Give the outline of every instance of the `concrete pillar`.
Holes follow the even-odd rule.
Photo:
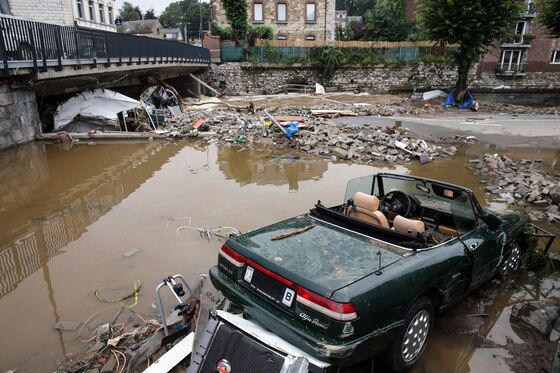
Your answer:
[[[0,85],[0,150],[2,150],[15,146],[29,142],[35,139],[39,132],[40,121],[35,94],[33,91],[19,90],[13,90],[7,85]]]

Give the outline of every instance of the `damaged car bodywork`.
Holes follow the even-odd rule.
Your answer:
[[[423,178],[385,173],[351,180],[348,185],[344,204],[328,208],[319,202],[309,213],[268,226],[228,240],[221,249],[217,265],[210,270],[211,282],[228,298],[243,308],[246,317],[264,326],[282,338],[318,359],[338,365],[350,365],[384,351],[389,367],[396,371],[406,370],[417,361],[425,349],[435,314],[455,303],[496,274],[505,274],[518,268],[525,247],[523,235],[526,219],[518,214],[499,214],[482,208],[473,193],[467,188]]]

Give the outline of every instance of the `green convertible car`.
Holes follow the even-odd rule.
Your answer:
[[[523,233],[527,220],[518,214],[500,214],[483,209],[470,189],[446,183],[417,177],[384,173],[351,180],[348,184],[344,203],[334,207],[327,207],[318,202],[310,212],[230,239],[221,248],[217,266],[210,269],[210,277],[215,287],[243,310],[245,317],[263,326],[317,359],[339,366],[349,365],[383,352],[388,366],[396,372],[407,370],[419,359],[425,349],[436,313],[455,303],[475,288],[496,275],[503,275],[518,268],[525,245]]]

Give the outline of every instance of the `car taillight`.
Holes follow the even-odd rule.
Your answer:
[[[354,305],[350,303],[339,303],[300,287],[297,287],[297,296],[296,301],[324,315],[336,320],[343,321],[351,321],[357,319],[357,311]]]
[[[239,268],[243,267],[246,261],[246,258],[235,251],[229,247],[225,244],[224,244],[221,249],[219,255],[220,255],[230,262],[230,263]]]

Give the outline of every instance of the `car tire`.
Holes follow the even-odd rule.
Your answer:
[[[432,301],[426,297],[421,297],[410,307],[405,316],[403,329],[393,341],[384,356],[385,363],[393,372],[404,372],[414,365],[422,355],[426,348],[433,324],[434,316],[434,307]]]

